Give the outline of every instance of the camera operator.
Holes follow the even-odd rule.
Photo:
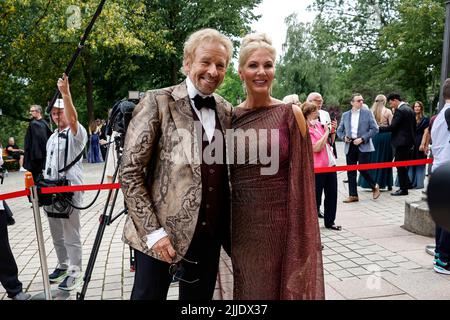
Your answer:
[[[87,142],[87,131],[78,121],[78,116],[71,97],[68,78],[65,74],[56,82],[63,99],[58,99],[51,110],[51,116],[57,127],[47,142],[47,148],[46,163],[44,171],[44,179],[57,180],[65,176],[71,185],[82,185],[82,154]],[[57,288],[68,291],[75,289],[82,281],[81,271],[82,265],[82,251],[80,233],[80,210],[67,206],[63,210],[62,206],[51,205],[43,207],[48,217],[50,229],[58,260],[58,264],[53,273],[49,275],[50,283],[58,283],[62,280]],[[82,192],[75,192],[70,202],[78,207],[82,205]],[[64,218],[54,214],[60,211],[69,215]]]

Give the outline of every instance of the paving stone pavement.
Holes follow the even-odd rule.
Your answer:
[[[408,197],[391,197],[388,191],[383,191],[379,199],[372,201],[370,190],[358,189],[360,202],[345,204],[341,202],[348,194],[348,185],[342,181],[347,178],[345,173],[338,173],[338,205],[336,223],[343,226],[343,231],[334,231],[323,228],[323,220],[319,220],[321,236],[324,247],[323,258],[326,287],[326,299],[398,299],[402,300],[415,299],[450,299],[450,277],[435,273],[432,268],[432,257],[425,253],[425,245],[434,243],[434,239],[417,235],[402,229],[406,199],[420,199],[422,190],[411,190]],[[86,295],[87,300],[97,299],[112,300],[129,299],[135,274],[129,268],[130,249],[121,240],[125,214],[121,216],[106,228]],[[25,290],[33,295],[43,291],[42,277],[32,211],[26,197],[8,201],[17,223],[9,228],[10,243],[19,269],[19,278],[22,282]],[[81,221],[82,225],[83,269],[86,268],[98,228],[98,219],[104,208],[107,191],[102,191],[98,199],[90,209],[82,211]],[[231,299],[233,283],[231,260],[222,252],[219,275],[221,286],[216,287],[215,298]],[[42,224],[49,271],[56,267],[56,257],[48,227],[47,218],[42,213]],[[0,193],[15,191],[23,188],[23,173],[11,172],[0,187]],[[103,164],[89,164],[85,163],[85,183],[99,183]],[[178,283],[173,283],[169,290],[168,299],[177,299],[178,291]],[[345,160],[342,143],[338,143],[338,164],[345,164]],[[123,207],[123,199],[120,194],[114,211],[119,212]],[[85,192],[85,203],[91,202],[96,192]],[[4,290],[0,285],[0,299],[8,299]],[[71,292],[69,299],[76,299],[76,291],[81,291],[81,287]],[[52,289],[56,289],[56,285],[52,285]]]

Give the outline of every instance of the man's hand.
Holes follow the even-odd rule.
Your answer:
[[[176,255],[176,252],[173,247],[168,236],[166,236],[161,239],[155,243],[151,249],[153,250],[160,259],[168,263],[172,263],[173,259]]]
[[[352,142],[352,139],[346,136],[345,135],[344,141],[345,143],[349,143]]]
[[[353,144],[357,146],[361,144],[362,142],[363,144],[363,140],[362,138],[358,138],[354,140],[353,139]]]
[[[62,78],[59,78],[57,84],[59,90],[62,96],[70,96],[70,88],[67,75],[65,74],[63,74]]]

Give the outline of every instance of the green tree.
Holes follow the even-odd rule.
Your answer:
[[[430,93],[438,94],[444,19],[444,2],[439,0],[315,0],[313,8],[319,12],[311,32],[319,51],[324,52],[335,59],[339,73],[335,82],[340,92],[347,96],[353,92],[360,92],[365,95],[370,104],[374,96],[379,93],[399,92],[410,101],[415,100],[427,101]]]
[[[234,67],[232,63],[228,68],[223,82],[219,88],[218,87],[217,93],[227,100],[234,106],[239,105],[245,98],[245,93],[243,87],[242,81],[241,81],[238,73]]]
[[[445,9],[443,1],[433,0],[402,0],[396,8],[399,18],[393,21],[382,30],[380,38],[380,48],[390,58],[386,64],[386,74],[396,81],[409,100],[415,100],[428,101],[427,93],[432,92],[438,100],[442,50],[442,43],[445,19]]]
[[[312,35],[311,25],[298,22],[296,14],[292,14],[286,18],[287,30],[286,42],[283,45],[283,52],[282,57],[277,66],[276,75],[276,81],[274,85],[274,95],[281,99],[286,95],[295,93],[299,95],[300,100],[304,101],[309,93],[315,91],[319,92],[326,98],[329,103],[337,103],[338,98],[334,82],[336,75],[333,58],[327,56],[326,52],[321,51],[317,49],[317,44]]]
[[[82,123],[86,124],[95,117],[106,116],[106,110],[117,100],[126,96],[128,90],[144,90],[176,84],[182,77],[180,72],[184,40],[190,33],[204,27],[213,27],[235,39],[249,31],[249,23],[258,18],[251,11],[261,0],[216,1],[156,0],[112,0],[107,1],[70,76],[72,92]],[[43,0],[24,1],[20,0],[5,0],[0,3],[0,95],[6,125],[0,128],[0,133],[16,129],[18,120],[27,119],[29,103],[37,103],[46,106],[56,89],[56,82],[75,50],[84,29],[90,21],[99,1],[89,0],[77,2],[74,10],[72,1],[66,0],[55,1]]]

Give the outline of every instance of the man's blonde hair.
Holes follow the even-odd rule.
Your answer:
[[[183,62],[183,66],[188,62],[192,62],[194,59],[195,51],[201,44],[206,42],[213,43],[217,43],[224,46],[226,50],[227,54],[227,59],[226,64],[227,68],[233,56],[233,45],[230,39],[218,31],[214,29],[210,28],[206,28],[195,32],[189,36],[184,45]],[[183,72],[184,74],[184,67]]]
[[[240,49],[239,58],[239,67],[242,68],[247,61],[251,54],[258,49],[262,48],[267,49],[274,63],[276,59],[276,49],[272,46],[272,42],[270,38],[264,33],[253,33],[245,36],[242,41]]]

